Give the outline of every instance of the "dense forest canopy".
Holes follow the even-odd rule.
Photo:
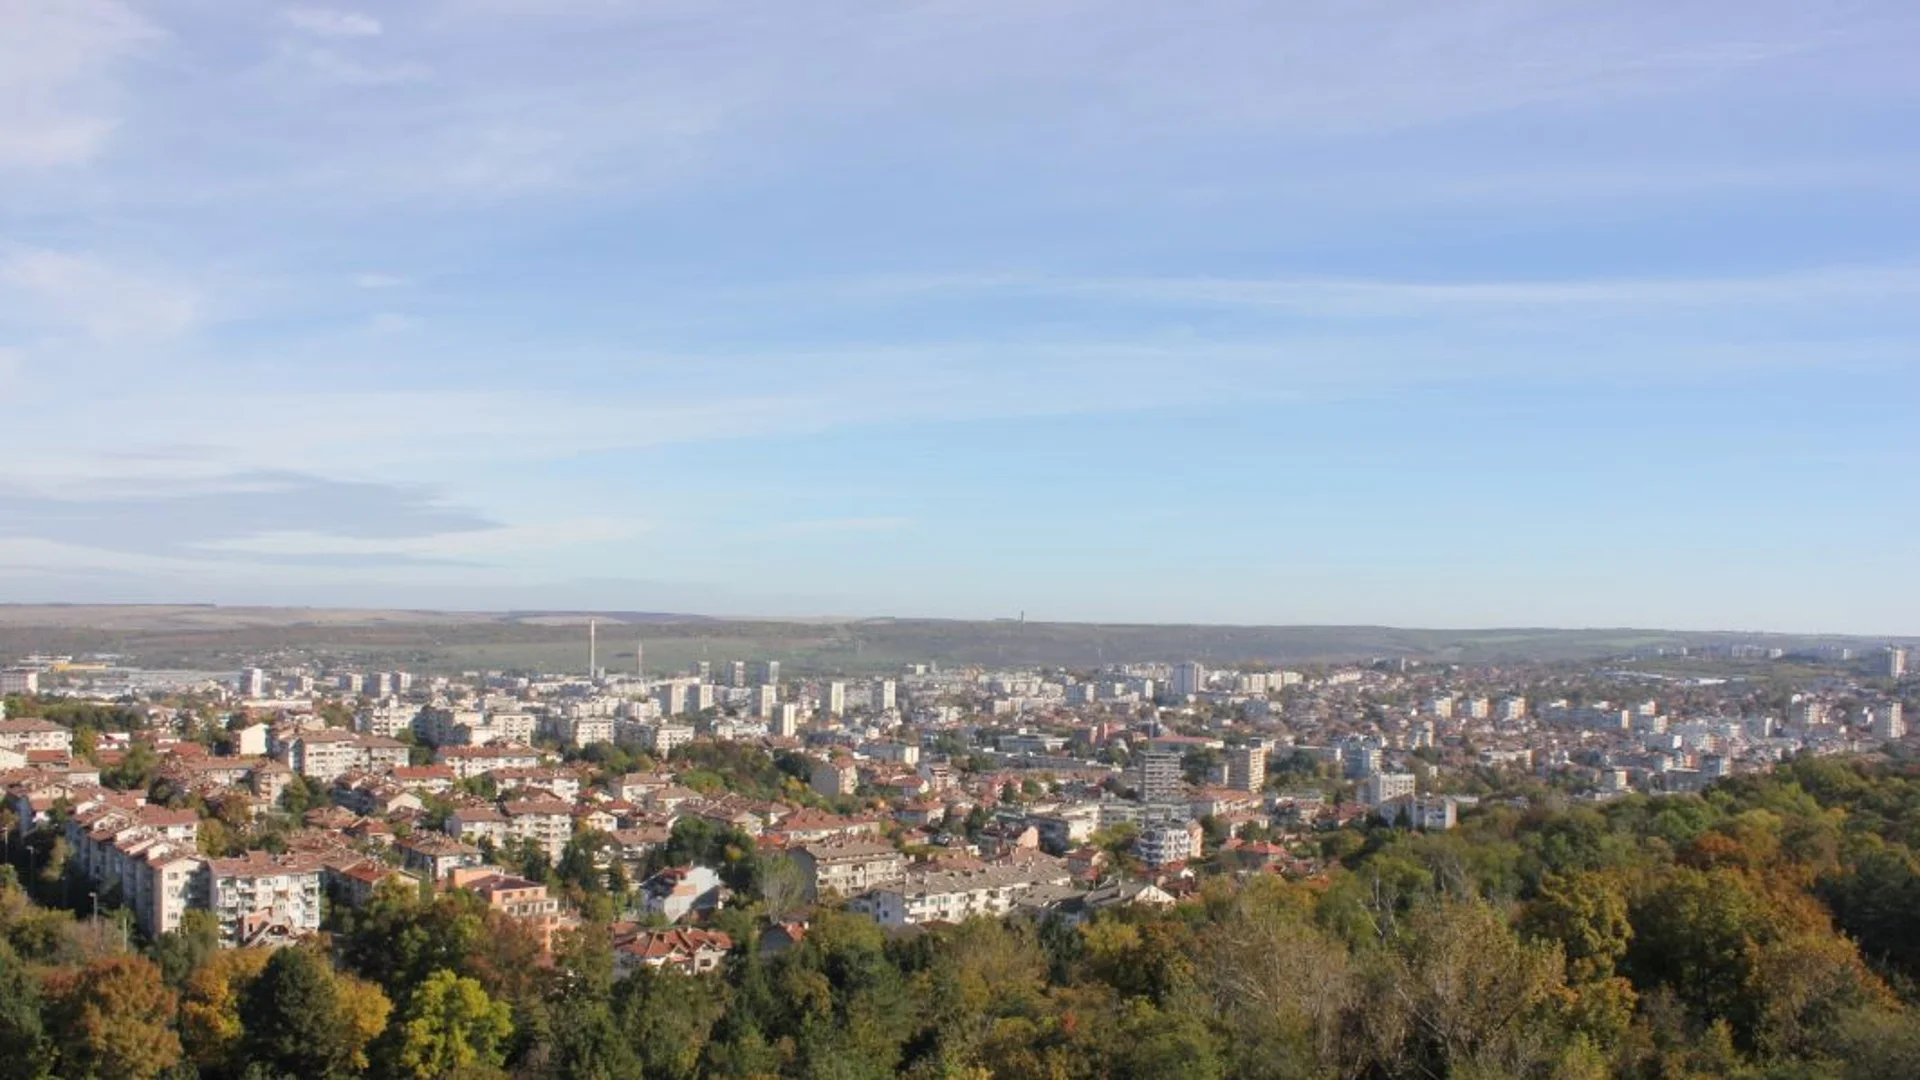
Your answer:
[[[1920,1022],[1912,1010],[1920,968],[1920,768],[1806,757],[1766,774],[1724,780],[1705,794],[1575,805],[1486,805],[1443,834],[1371,829],[1328,842],[1346,852],[1339,869],[1309,880],[1219,874],[1172,908],[1124,908],[1083,923],[978,920],[890,936],[862,916],[822,909],[798,944],[762,949],[763,911],[751,903],[722,914],[737,947],[715,976],[643,971],[617,980],[605,925],[590,923],[561,941],[549,963],[523,928],[464,893],[385,888],[359,910],[338,909],[325,940],[276,951],[218,950],[207,918],[131,950],[115,926],[35,903],[28,890],[51,882],[0,868],[0,1070],[6,1080],[173,1077],[880,1078],[1442,1078],[1868,1078],[1920,1076]]]

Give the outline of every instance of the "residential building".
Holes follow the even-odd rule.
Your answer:
[[[661,684],[656,690],[657,705],[661,715],[667,717],[682,715],[688,712],[688,699],[689,683],[675,680]]]
[[[1368,776],[1361,784],[1360,799],[1368,805],[1377,807],[1391,800],[1414,795],[1416,791],[1416,779],[1412,774],[1376,772]]]
[[[822,689],[822,711],[831,717],[838,717],[844,714],[846,707],[845,699],[846,687],[843,682],[832,681],[825,684]]]
[[[815,763],[810,780],[810,787],[816,792],[829,798],[854,794],[858,788],[859,778],[857,767],[850,759],[821,760]]]
[[[551,862],[558,864],[573,833],[572,806],[558,800],[505,801],[502,807],[508,822],[508,832],[512,837],[532,842],[543,851]]]
[[[1206,668],[1199,663],[1190,661],[1173,666],[1168,687],[1169,695],[1176,699],[1187,699],[1198,695],[1206,689],[1208,677]]]
[[[481,852],[475,847],[443,834],[421,831],[397,842],[396,846],[401,856],[403,867],[434,881],[441,881],[456,870],[478,867],[481,862]]]
[[[877,887],[860,896],[854,907],[890,929],[938,921],[957,923],[976,916],[998,918],[1013,910],[1026,894],[1040,886],[1068,886],[1073,878],[1064,863],[1042,857],[1016,864],[996,864],[977,869],[933,870],[908,873],[896,883]]]
[[[1898,679],[1904,678],[1907,673],[1909,664],[1909,650],[1904,647],[1895,646],[1886,648],[1882,656],[1881,673],[1885,678]]]
[[[1179,750],[1150,748],[1139,753],[1137,786],[1142,800],[1150,802],[1164,801],[1179,798],[1183,785],[1183,755]]]
[[[275,756],[294,772],[308,778],[330,783],[336,778],[360,766],[362,756],[353,733],[338,729],[298,730],[276,738]]]
[[[1160,867],[1199,858],[1203,853],[1204,832],[1197,822],[1189,821],[1150,826],[1143,829],[1136,839],[1134,847],[1136,855],[1149,866]]]
[[[72,734],[70,729],[43,719],[23,718],[19,719],[0,720],[0,747],[24,754],[55,752],[71,756]]]
[[[615,944],[614,954],[616,978],[626,978],[641,967],[666,968],[688,975],[700,975],[716,971],[734,945],[730,936],[722,932],[695,929],[677,928],[666,930],[638,930]]]
[[[752,715],[764,719],[772,719],[779,702],[779,687],[775,684],[764,683],[754,687],[750,698]]]
[[[719,874],[711,868],[697,864],[663,869],[642,882],[640,888],[646,911],[650,914],[662,916],[669,922],[678,922],[694,913],[716,911],[723,902],[725,890]]]
[[[447,815],[444,827],[446,833],[460,842],[478,847],[484,842],[498,849],[511,835],[507,816],[494,806],[468,806],[457,808]]]
[[[353,715],[353,725],[359,732],[392,738],[401,732],[410,732],[420,715],[419,707],[391,698],[369,706]]]
[[[1227,778],[1225,786],[1236,791],[1257,793],[1265,789],[1268,751],[1263,745],[1243,745],[1229,748],[1226,753]]]
[[[1401,824],[1420,831],[1444,831],[1455,827],[1457,820],[1458,800],[1450,797],[1424,797],[1408,794],[1388,799],[1377,807],[1388,823]]]
[[[540,943],[543,953],[551,953],[554,935],[571,923],[560,901],[550,895],[546,885],[484,867],[455,870],[447,879],[449,887],[470,892],[481,897],[491,909],[502,913],[528,927]]]
[[[812,900],[830,894],[853,896],[880,885],[899,880],[907,870],[905,856],[885,841],[867,839],[842,839],[804,844],[791,850],[791,855],[806,877],[808,898]]]
[[[220,922],[223,943],[241,947],[285,944],[317,931],[321,926],[324,865],[317,856],[291,853],[279,857],[255,850],[242,857],[210,859],[206,865],[208,905]]]
[[[1903,715],[1903,706],[1901,702],[1895,701],[1874,706],[1870,711],[1871,730],[1874,738],[1887,741],[1899,740],[1905,737],[1907,730]]]
[[[663,722],[646,728],[643,742],[647,749],[657,757],[663,758],[679,747],[690,743],[696,738],[697,732],[692,726],[673,724]]]
[[[435,751],[435,763],[451,766],[458,780],[489,774],[499,769],[532,768],[542,763],[542,752],[526,746],[506,745],[488,745],[465,747],[441,747]]]

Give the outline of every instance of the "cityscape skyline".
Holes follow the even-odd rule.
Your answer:
[[[1907,415],[1920,395],[1920,231],[1913,146],[1920,16],[1910,5],[1558,3],[1426,10],[1245,4],[864,5],[828,0],[752,12],[593,0],[213,9],[184,1],[13,0],[0,15],[0,398],[10,406],[0,469],[0,602],[119,602],[981,618],[1238,625],[1541,626],[1915,635],[1920,481]]]

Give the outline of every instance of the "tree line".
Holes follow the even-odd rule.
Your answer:
[[[1174,1077],[1268,1080],[1680,1080],[1693,1077],[1829,1080],[1920,1075],[1920,919],[1920,770],[1910,764],[1804,759],[1691,796],[1519,806],[1490,801],[1451,832],[1422,834],[1376,826],[1327,838],[1341,865],[1311,880],[1216,875],[1171,908],[1118,908],[1079,925],[1017,916],[894,934],[832,907],[815,912],[801,940],[762,934],[764,907],[728,913],[737,948],[717,975],[696,977],[646,969],[618,979],[607,925],[590,920],[545,958],[530,933],[469,895],[386,886],[363,908],[338,910],[320,939],[278,951],[218,950],[206,917],[131,952],[108,926],[33,904],[10,878],[0,882],[0,1079],[437,1077],[610,1080],[666,1078],[1121,1080]],[[686,855],[723,856],[734,839],[716,830],[676,839]]]

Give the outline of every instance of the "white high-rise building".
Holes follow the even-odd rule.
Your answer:
[[[781,665],[779,661],[753,661],[749,666],[749,681],[755,685],[778,685],[781,680]]]
[[[1179,698],[1195,696],[1204,690],[1207,682],[1207,673],[1205,667],[1197,662],[1188,661],[1174,666],[1172,670],[1169,691],[1172,696]]]
[[[801,709],[799,704],[790,702],[777,705],[774,710],[772,721],[772,734],[784,738],[792,738],[797,735],[800,724]]]
[[[1882,673],[1886,678],[1899,679],[1905,677],[1908,669],[1909,657],[1908,651],[1905,647],[1894,646],[1886,649],[1883,658],[1883,666]]]
[[[754,715],[761,718],[770,718],[779,703],[779,687],[771,684],[762,684],[752,689],[752,710]]]
[[[680,681],[672,681],[660,685],[656,692],[658,708],[662,716],[675,716],[683,714],[688,711],[688,684]]]
[[[1169,800],[1180,795],[1183,778],[1183,756],[1178,750],[1148,749],[1140,753],[1138,766],[1139,774],[1138,780],[1141,799],[1150,802]]]
[[[846,688],[843,682],[833,681],[825,684],[822,691],[822,710],[831,716],[837,717],[845,713],[845,694]]]
[[[261,698],[266,696],[267,680],[265,672],[258,668],[248,668],[241,671],[237,680],[238,693],[246,698]]]
[[[1263,790],[1266,782],[1268,753],[1264,746],[1249,745],[1229,748],[1226,755],[1227,787],[1237,791],[1257,793]]]
[[[1870,712],[1873,737],[1877,739],[1891,741],[1903,738],[1906,734],[1907,728],[1904,722],[1902,702],[1891,702],[1874,707]]]
[[[870,695],[871,708],[876,712],[893,711],[897,704],[897,685],[893,679],[881,679],[873,684]]]

